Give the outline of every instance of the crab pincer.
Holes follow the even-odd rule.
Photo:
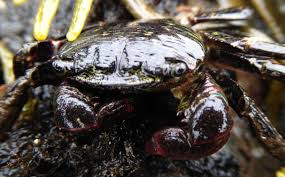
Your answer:
[[[227,100],[222,90],[208,74],[201,81],[194,83],[192,87],[184,97],[180,101],[178,108],[177,115],[180,119],[176,127],[169,127],[156,131],[146,145],[146,150],[148,154],[159,155],[176,159],[197,159],[212,154],[221,148],[228,140],[233,124],[232,116],[230,110]]]

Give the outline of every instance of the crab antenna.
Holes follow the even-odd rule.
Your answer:
[[[84,26],[85,22],[87,18],[92,5],[93,0],[76,0],[72,22],[68,32],[66,36],[69,41],[73,41],[78,37],[82,30]]]
[[[41,0],[37,13],[37,14],[34,21],[34,25],[33,34],[36,40],[44,40],[47,38],[50,26],[53,19],[55,15],[58,8],[59,2],[59,0]]]

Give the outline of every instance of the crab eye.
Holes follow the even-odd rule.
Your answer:
[[[66,67],[64,63],[60,61],[54,61],[52,65],[54,70],[55,70],[56,74],[58,74],[62,75],[66,73]]]
[[[174,68],[174,72],[172,73],[174,77],[175,76],[180,76],[184,74],[186,72],[187,68],[186,64],[182,63],[178,63],[180,64],[176,64]]]
[[[61,66],[57,64],[55,64],[53,65],[55,70],[60,73],[66,72],[65,71],[64,67]]]

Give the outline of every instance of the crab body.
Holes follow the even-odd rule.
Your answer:
[[[150,100],[155,103],[162,103],[167,106],[160,111],[164,113],[158,116],[171,117],[170,123],[163,124],[152,132],[146,143],[146,153],[154,155],[159,155],[176,159],[196,159],[212,154],[221,148],[228,140],[233,124],[231,106],[241,117],[245,117],[249,120],[260,140],[273,155],[285,154],[285,142],[278,132],[274,129],[266,117],[247,96],[241,88],[220,71],[213,71],[206,66],[207,62],[216,63],[223,62],[228,65],[285,81],[285,67],[273,59],[284,57],[285,47],[274,43],[259,41],[253,41],[246,37],[233,37],[233,30],[222,33],[209,30],[193,30],[167,19],[137,21],[137,22],[113,24],[92,28],[83,32],[79,38],[73,42],[68,42],[64,39],[43,41],[21,50],[14,58],[15,73],[19,77],[15,83],[0,100],[0,130],[6,130],[11,127],[25,101],[28,88],[49,84],[58,85],[54,100],[54,113],[55,121],[58,127],[70,131],[82,131],[100,128],[106,120],[119,120],[133,114],[157,109],[144,109],[139,103],[149,93],[154,93]],[[245,20],[250,14],[248,9],[228,9],[212,13],[201,14],[192,19],[194,23],[209,21],[226,21]],[[170,104],[166,104],[161,99],[165,93],[171,93]],[[268,51],[271,46],[278,47],[279,51]],[[167,105],[174,105],[175,114],[171,113],[172,108]],[[206,52],[206,44],[210,51]],[[260,59],[253,60],[253,56]],[[213,56],[216,60],[212,61]]]
[[[159,100],[167,92],[172,95],[168,102],[179,100],[174,103],[165,104],[160,101],[151,101],[166,105],[165,109],[155,104],[152,112],[159,112],[165,115],[169,114],[174,116],[162,127],[154,131],[146,144],[146,151],[150,154],[154,154],[171,157],[175,159],[196,159],[214,152],[226,143],[232,127],[232,119],[228,112],[229,106],[225,96],[208,74],[203,74],[202,69],[206,52],[206,49],[199,34],[188,28],[178,24],[171,20],[151,20],[134,22],[126,24],[121,23],[88,29],[75,42],[59,41],[52,41],[42,42],[27,51],[37,51],[41,53],[43,47],[50,57],[46,61],[33,57],[34,63],[28,67],[34,69],[31,73],[31,81],[34,87],[46,84],[52,84],[59,85],[55,95],[54,110],[56,123],[59,128],[71,131],[81,131],[100,128],[105,120],[126,118],[135,113],[149,112],[146,109],[137,106],[145,100],[145,96],[153,92],[157,94],[157,98],[150,98]],[[27,62],[23,66],[22,59],[15,57],[15,70],[27,67]],[[182,96],[177,96],[175,92],[180,92]],[[22,57],[21,51],[17,56]],[[171,109],[177,113],[172,114]],[[39,64],[34,64],[40,60]]]
[[[194,74],[204,59],[205,53],[205,49],[201,37],[189,28],[176,24],[171,20],[156,20],[145,22],[135,22],[127,24],[122,23],[89,30],[85,32],[74,42],[68,42],[63,45],[59,51],[57,58],[53,63],[54,67],[61,68],[69,74],[75,75],[72,79],[85,85],[95,88],[125,90],[151,90],[165,88],[170,88],[180,83],[183,77],[189,73]]]
[[[122,24],[117,24],[89,30],[84,33],[75,41],[71,43],[67,42],[62,46],[52,62],[52,67],[60,73],[61,71],[65,76],[65,80],[70,83],[77,83],[82,86],[88,88],[93,92],[99,90],[104,92],[108,95],[111,90],[119,91],[119,100],[112,98],[112,101],[107,105],[110,116],[118,117],[119,113],[126,113],[130,114],[135,109],[133,103],[129,100],[124,98],[124,92],[129,94],[141,92],[157,92],[163,90],[169,90],[181,84],[196,80],[200,81],[206,79],[201,77],[199,70],[203,62],[205,55],[205,48],[199,35],[190,29],[175,23],[171,20],[153,20],[145,22],[133,22],[126,25]],[[229,132],[232,126],[232,121],[227,112],[222,113],[229,108],[227,102],[224,96],[220,97],[214,96],[209,99],[207,94],[211,92],[221,92],[221,90],[217,90],[211,82],[205,85],[209,90],[200,99],[204,101],[194,104],[191,111],[188,107],[192,104],[189,99],[190,95],[186,96],[184,101],[182,99],[180,104],[189,104],[184,108],[180,107],[179,113],[181,118],[177,118],[176,123],[177,127],[169,127],[157,131],[152,139],[146,145],[147,152],[180,159],[185,158],[198,158],[207,154],[214,152],[224,144],[229,136]],[[56,96],[55,107],[55,116],[59,127],[72,131],[77,131],[95,128],[100,128],[100,126],[108,116],[100,112],[106,112],[105,103],[102,104],[96,113],[92,107],[93,104],[77,89],[67,84],[61,86]],[[194,113],[189,112],[198,110],[197,106],[203,106],[206,112],[202,111],[201,114],[196,114],[196,119],[190,120]],[[196,148],[193,144],[206,144],[207,149],[202,151],[198,147],[200,153],[192,152]],[[210,103],[212,101],[220,102],[221,106],[218,109]],[[209,119],[206,118],[205,112],[212,114],[221,114],[223,115],[213,116]],[[211,121],[217,121],[213,127],[203,128],[205,124],[211,124]],[[181,143],[175,143],[172,147],[166,144],[174,143],[174,140]],[[172,134],[171,140],[163,141],[169,137],[169,133]],[[173,150],[179,148],[181,152],[173,152]],[[184,124],[182,129],[177,124]],[[187,134],[194,134],[191,138]],[[192,120],[198,125],[193,125]],[[215,148],[208,148],[207,146],[211,146]],[[209,134],[205,133],[209,130]],[[187,93],[192,92],[188,90]],[[158,135],[160,139],[156,138]]]

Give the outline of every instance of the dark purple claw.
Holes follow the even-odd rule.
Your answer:
[[[64,129],[71,131],[78,131],[87,129],[92,128],[97,128],[100,126],[100,122],[97,118],[95,113],[94,106],[90,105],[90,101],[87,97],[80,93],[78,89],[73,88],[69,86],[61,86],[58,90],[55,101],[55,117],[57,126]]]
[[[182,118],[180,123],[180,127],[165,128],[154,133],[151,140],[146,144],[146,149],[149,154],[153,154],[167,156],[176,159],[196,159],[213,153],[220,149],[228,140],[233,125],[233,121],[229,113],[229,107],[226,99],[221,89],[208,74],[203,81],[192,88],[191,93],[183,98],[180,103],[178,115]]]
[[[148,142],[146,144],[146,151],[148,154],[155,155],[159,155],[167,157],[174,157],[181,156],[178,154],[184,154],[188,152],[191,146],[187,139],[188,139],[186,134],[181,128],[175,127],[171,127],[173,128],[166,128],[157,132],[153,134],[152,139]]]
[[[162,130],[158,131],[153,135],[151,140],[146,143],[146,152],[151,155],[159,155],[161,156],[179,160],[198,159],[209,155],[219,150],[227,141],[230,135],[230,133],[224,135],[224,137],[220,139],[216,139],[215,141],[208,144],[198,145],[192,145],[189,141],[187,136],[187,132],[178,127],[174,128],[166,128]]]
[[[86,130],[99,128],[104,120],[109,119],[117,119],[131,113],[134,109],[132,104],[130,103],[128,99],[124,99],[112,100],[102,103],[91,101],[91,99],[85,95],[76,88],[67,85],[63,85],[59,87],[59,88],[56,94],[55,105],[55,115],[56,123],[58,127],[69,131],[82,131]]]
[[[186,129],[189,131],[191,144],[194,145],[209,144],[223,138],[228,135],[233,125],[233,121],[229,112],[230,110],[227,100],[222,90],[208,74],[203,82],[199,83],[196,87],[192,88],[192,94],[182,100],[180,104],[184,105],[188,105],[188,107],[180,108],[178,113],[182,118],[181,122],[186,125]]]

